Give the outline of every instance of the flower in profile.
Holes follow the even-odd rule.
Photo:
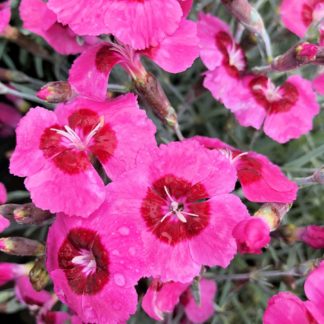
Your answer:
[[[39,107],[30,110],[26,116],[22,119],[17,129],[17,145],[10,162],[10,172],[16,175],[26,177],[25,184],[30,193],[33,201],[37,207],[55,212],[64,212],[69,215],[86,217],[101,205],[105,197],[104,183],[92,164],[96,160],[100,162],[109,178],[114,179],[130,168],[152,149],[156,146],[154,135],[155,128],[151,121],[146,117],[145,112],[139,109],[134,95],[129,94],[110,101],[98,102],[82,98],[77,98],[71,103],[58,105],[54,113]]]
[[[10,136],[14,134],[14,130],[16,127],[21,117],[21,116],[17,110],[11,106],[8,105],[3,103],[0,103],[0,137],[5,137]]]
[[[141,51],[133,49],[132,47],[117,40],[114,42],[103,42],[93,46],[86,50],[75,60],[69,73],[69,82],[77,93],[101,100],[106,98],[109,75],[112,69],[116,64],[120,64],[133,79],[144,82],[147,75],[146,71],[140,60],[141,55],[147,56],[163,69],[171,73],[178,73],[183,71],[190,67],[199,54],[196,23],[183,19],[175,33],[162,40],[154,47],[150,47]],[[173,53],[171,58],[169,53]]]
[[[88,37],[82,43],[78,42],[76,34],[67,26],[60,24],[57,20],[56,14],[48,8],[46,3],[41,0],[22,0],[19,7],[20,16],[23,22],[23,27],[41,36],[59,53],[65,55],[72,54],[76,54],[88,47],[88,41],[94,42],[96,39]]]
[[[238,94],[241,88],[241,75],[245,70],[247,65],[245,55],[239,44],[236,43],[227,25],[220,19],[207,14],[200,14],[198,25],[198,36],[200,44],[200,55],[203,62],[208,69],[209,70],[205,73],[204,86],[209,90],[210,90],[215,99],[220,101],[228,108],[232,107],[233,103],[238,101],[235,98]],[[233,89],[235,89],[235,96],[233,96]]]
[[[176,282],[169,282],[163,283],[156,279],[153,279],[148,290],[143,298],[142,305],[145,312],[152,318],[159,321],[164,320],[164,313],[172,313],[178,304],[183,306],[187,319],[194,323],[203,323],[209,319],[214,313],[214,300],[217,290],[216,284],[213,280],[201,279],[198,284],[200,297],[200,303],[196,302],[191,291],[190,283],[185,284]]]
[[[151,160],[120,176],[117,181],[110,184],[110,199],[113,211],[130,219],[135,219],[142,229],[141,234],[144,242],[145,252],[150,263],[147,274],[165,281],[189,282],[198,275],[203,265],[227,267],[236,252],[236,244],[231,232],[237,223],[249,216],[246,208],[242,203],[239,198],[229,193],[233,190],[236,180],[236,172],[228,159],[219,152],[207,150],[197,143],[191,142],[174,142],[167,145],[161,145],[158,151],[153,154]]]
[[[216,138],[212,138],[200,136],[194,136],[186,141],[195,141],[202,145],[206,148],[212,150],[216,150],[221,153],[229,159],[236,169],[238,179],[242,187],[245,197],[249,200],[255,202],[266,202],[289,203],[293,202],[296,198],[298,188],[297,184],[287,178],[282,172],[278,166],[274,164],[265,156],[252,151],[248,152],[243,152],[227,144]]]
[[[10,0],[6,1],[2,1],[0,4],[0,32],[1,34],[4,30],[9,24],[11,16],[11,13]]]
[[[301,38],[305,36],[307,31],[311,24],[320,23],[319,27],[321,44],[323,43],[324,29],[324,25],[321,21],[324,17],[324,2],[321,0],[282,0],[280,7],[280,14],[284,25],[288,29],[295,34]]]
[[[268,301],[268,305],[263,317],[263,324],[270,324],[283,323],[292,324],[299,323],[303,324],[324,323],[324,297],[322,288],[324,283],[324,262],[322,261],[318,267],[309,274],[305,282],[304,288],[306,296],[308,300],[304,302],[292,293],[286,292],[281,292],[273,297]]]
[[[58,21],[70,27],[77,35],[89,35],[112,34],[124,43],[129,45],[135,49],[144,49],[153,46],[157,46],[162,40],[171,35],[177,30],[182,19],[189,11],[192,1],[174,0],[167,0],[163,1],[157,0],[136,1],[130,0],[105,0],[100,2],[90,3],[87,1],[71,0],[68,2],[61,0],[49,0],[48,7],[57,14]]]
[[[131,219],[122,214],[114,214],[110,212],[110,204],[107,199],[102,206],[90,217],[86,219],[71,217],[67,217],[63,214],[58,214],[56,220],[49,230],[47,241],[47,269],[54,284],[54,289],[59,299],[73,310],[84,323],[110,323],[125,322],[131,314],[136,312],[137,296],[134,286],[143,274],[146,266],[145,256],[143,252],[143,245],[140,235],[140,229],[135,219]],[[106,196],[110,196],[109,191]]]

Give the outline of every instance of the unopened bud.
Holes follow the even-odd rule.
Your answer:
[[[33,267],[29,273],[29,278],[31,283],[33,287],[36,291],[40,291],[46,287],[49,281],[49,276],[47,271],[45,267],[45,258],[43,257],[39,257],[35,262]]]
[[[54,81],[56,82],[51,82],[47,84],[43,87],[36,93],[37,97],[45,101],[52,103],[58,103],[65,102],[71,99],[74,95],[71,85],[66,81]]]
[[[295,225],[291,224],[287,224],[283,226],[279,229],[280,237],[288,244],[292,244],[296,242],[297,240],[297,228]]]
[[[17,223],[22,224],[41,224],[55,216],[48,211],[45,211],[37,207],[32,203],[28,203],[20,206],[14,209],[13,214],[14,219]]]
[[[4,252],[11,255],[24,256],[37,256],[44,255],[45,251],[45,248],[43,244],[37,241],[21,237],[8,237],[6,238],[0,238],[0,251]]]
[[[303,42],[292,47],[287,51],[281,55],[275,58],[272,63],[269,67],[269,70],[274,71],[283,72],[293,70],[307,64],[313,63],[315,62],[318,49],[318,46],[307,42]]]
[[[256,217],[262,218],[268,225],[270,229],[270,231],[273,231],[277,229],[282,221],[284,217],[290,209],[291,208],[291,204],[276,203],[266,203],[261,206],[261,208],[253,215]]]
[[[19,224],[29,224],[34,225],[32,224],[38,225],[42,224],[54,216],[49,211],[45,211],[37,207],[32,203],[27,203],[22,205],[16,204],[6,204],[0,206],[0,215],[12,222],[15,222]]]
[[[171,105],[162,88],[158,80],[150,73],[146,73],[146,75],[140,79],[135,79],[134,82],[135,87],[138,92],[146,101],[149,104],[153,111],[157,116],[159,118],[170,127],[175,127],[177,124],[177,116],[175,111]]]

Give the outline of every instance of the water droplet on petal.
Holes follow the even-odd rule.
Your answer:
[[[126,282],[125,277],[121,274],[115,274],[114,277],[115,282],[118,286],[122,287],[124,286]]]
[[[122,308],[122,304],[121,303],[117,301],[113,301],[112,306],[116,311],[118,311]]]
[[[120,255],[119,251],[115,249],[112,251],[112,253],[115,257],[116,256]]]
[[[130,255],[135,256],[136,252],[136,249],[134,247],[130,247],[132,248],[128,248],[130,249],[128,250],[130,254]]]
[[[125,236],[129,235],[130,231],[128,227],[122,226],[124,227],[119,228],[119,232],[120,234]]]

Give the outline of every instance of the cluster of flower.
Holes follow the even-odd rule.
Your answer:
[[[103,0],[95,2],[86,0],[21,0],[20,13],[25,28],[41,36],[60,54],[82,54],[73,62],[67,82],[45,87],[38,94],[41,98],[62,101],[53,111],[40,107],[32,108],[20,121],[16,130],[17,145],[10,162],[10,173],[26,178],[25,183],[34,205],[57,215],[46,239],[46,264],[57,297],[73,311],[72,323],[124,323],[137,309],[138,298],[135,287],[141,277],[152,278],[141,305],[148,315],[162,321],[164,313],[171,313],[179,302],[183,305],[186,316],[193,322],[203,322],[213,314],[213,301],[217,288],[213,280],[201,279],[198,284],[200,288],[200,305],[196,304],[191,285],[204,268],[216,266],[227,267],[237,253],[259,253],[270,241],[270,232],[277,228],[283,213],[296,198],[298,186],[286,177],[279,168],[266,157],[255,152],[243,152],[216,139],[199,136],[158,146],[155,137],[155,126],[138,105],[136,95],[127,94],[112,98],[107,97],[108,76],[115,64],[120,64],[134,81],[138,89],[148,87],[149,74],[139,59],[143,54],[169,73],[185,71],[199,55],[208,69],[204,78],[204,86],[233,113],[240,124],[260,129],[264,123],[264,133],[281,144],[312,130],[312,120],[320,110],[311,82],[295,74],[277,88],[268,77],[247,72],[247,61],[244,51],[235,41],[226,23],[208,14],[201,14],[197,23],[187,19],[193,0]],[[303,303],[295,297],[282,293],[271,299],[264,323],[276,323],[277,314],[293,302],[305,316],[320,316],[319,304],[324,302],[316,293],[313,282],[324,265],[312,273],[305,286],[310,302]],[[42,309],[38,316],[41,323],[46,316],[62,324],[70,315],[50,310],[57,300],[46,291],[32,295]],[[24,296],[30,288],[26,280],[28,266],[1,264],[8,275],[3,282],[16,278],[19,299],[28,304]],[[252,218],[240,199],[232,193],[238,180],[246,199],[260,203],[277,203],[263,207],[269,211],[256,213]],[[303,2],[287,0],[280,6],[284,23],[301,37],[305,31],[292,16],[291,3]],[[323,11],[323,1],[313,0],[301,9],[305,25],[311,23],[309,16],[317,18]],[[9,1],[0,5],[0,12],[6,19],[1,19],[0,30],[5,30],[10,18]],[[16,126],[19,118],[8,113],[8,129]],[[309,43],[298,49],[298,55],[309,57]],[[9,225],[7,219],[2,219],[2,230]],[[5,194],[0,186],[0,200],[5,201]],[[58,99],[58,87],[62,90]],[[305,228],[299,235],[305,236]]]

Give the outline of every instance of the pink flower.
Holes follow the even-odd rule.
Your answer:
[[[6,263],[2,262],[1,264],[0,262],[0,286],[4,285],[5,284],[10,281],[14,280],[20,277],[20,276],[27,275],[29,271],[29,270],[28,266],[20,264],[12,263]]]
[[[100,162],[108,176],[112,179],[117,178],[120,174],[134,166],[135,162],[140,162],[143,156],[156,146],[154,135],[155,128],[143,111],[139,109],[134,95],[126,95],[110,101],[100,102],[79,98],[67,104],[61,104],[52,112],[39,107],[30,110],[26,116],[22,119],[17,129],[17,146],[11,158],[10,169],[11,173],[27,178],[25,182],[26,188],[30,191],[32,200],[37,207],[55,212],[64,212],[69,215],[86,217],[101,205],[105,197],[104,184],[91,162],[94,157]]]
[[[124,43],[129,45],[135,49],[143,49],[152,46],[156,46],[165,38],[173,34],[179,26],[181,20],[188,12],[192,1],[174,0],[167,0],[163,1],[157,0],[138,1],[126,0],[104,0],[100,2],[90,3],[86,0],[81,1],[77,0],[71,0],[68,2],[61,0],[49,0],[48,7],[56,13],[58,17],[58,21],[69,26],[77,35],[89,35],[112,34]]]
[[[232,107],[233,103],[237,102],[236,96],[238,95],[242,87],[241,74],[246,69],[246,59],[243,51],[233,38],[228,27],[223,21],[218,18],[208,15],[201,14],[199,18],[198,27],[198,35],[200,43],[200,55],[204,64],[205,64],[209,71],[205,73],[204,86],[209,90],[210,90],[215,99],[219,100],[228,108]],[[233,89],[235,89],[235,96],[233,96]]]
[[[322,288],[324,284],[324,262],[322,261],[318,267],[310,273],[305,282],[304,289],[308,300],[304,302],[294,295],[287,292],[282,292],[274,296],[269,300],[267,309],[264,314],[263,320],[264,324],[275,324],[279,323],[292,324],[303,324],[324,323],[324,294]]]
[[[321,73],[323,74],[319,74],[314,80],[313,78],[313,87],[316,92],[321,95],[324,95],[324,73]]]
[[[239,253],[247,253],[258,254],[262,253],[262,249],[270,243],[270,229],[266,222],[262,219],[257,217],[251,217],[251,218],[244,220],[237,224],[233,231],[233,235],[237,242],[238,248]]]
[[[297,233],[298,240],[302,241],[313,248],[318,249],[323,249],[324,247],[324,227],[322,226],[311,225],[304,227],[298,228]]]
[[[149,316],[156,320],[160,321],[164,319],[164,313],[172,313],[179,302],[184,308],[185,313],[189,320],[195,323],[202,323],[208,320],[214,312],[214,300],[217,289],[216,283],[211,280],[203,279],[199,282],[200,298],[200,304],[198,305],[194,299],[190,289],[190,283],[185,284],[176,282],[171,282],[163,283],[158,280],[154,279],[151,283],[149,288],[144,297],[142,303],[142,307]]]
[[[175,307],[180,301],[180,296],[187,290],[191,283],[185,283],[171,282],[163,283],[157,279],[153,279],[142,301],[142,307],[147,314],[152,318],[158,321],[162,321],[164,318],[164,313],[172,313]]]
[[[11,16],[10,0],[6,1],[2,1],[4,2],[0,3],[0,32],[1,34],[4,30],[9,24]]]
[[[255,202],[267,202],[290,203],[295,200],[298,188],[296,184],[288,179],[282,172],[279,167],[268,160],[268,158],[255,152],[243,152],[223,142],[216,138],[211,138],[200,136],[195,136],[187,141],[196,141],[205,147],[209,149],[217,150],[229,158],[236,169],[238,179],[242,187],[245,197],[249,200]]]
[[[306,80],[299,76],[295,75],[288,78],[285,83],[278,87],[273,84],[270,79],[264,76],[246,77],[245,82],[246,93],[245,98],[245,109],[241,104],[233,105],[231,110],[233,111],[240,124],[244,126],[252,126],[257,129],[260,129],[263,123],[264,132],[271,138],[280,143],[284,143],[292,139],[298,138],[307,133],[312,129],[313,118],[318,114],[320,108],[318,103],[310,81]],[[254,112],[258,119],[251,117]]]
[[[167,145],[161,145],[159,151],[152,155],[152,159],[150,163],[140,165],[135,169],[122,175],[117,181],[110,184],[111,190],[110,199],[114,212],[136,220],[142,229],[141,233],[145,246],[145,252],[150,263],[148,274],[159,278],[163,281],[175,281],[183,283],[190,282],[194,276],[198,275],[202,265],[227,267],[236,252],[236,244],[231,232],[237,223],[249,216],[246,208],[236,196],[229,194],[234,188],[236,180],[235,170],[227,158],[218,152],[206,150],[197,143],[191,142],[174,142]]]
[[[193,62],[199,54],[196,26],[194,22],[183,19],[174,34],[165,38],[155,47],[151,47],[141,51],[137,51],[130,47],[119,42],[115,43],[102,43],[91,47],[85,51],[75,60],[69,73],[69,81],[77,93],[101,100],[105,99],[107,95],[107,85],[110,72],[115,65],[119,64],[135,79],[145,78],[146,72],[140,60],[140,56],[144,55],[150,58],[157,64],[168,72],[175,73],[182,72],[191,66]],[[172,58],[169,56],[172,52]]]
[[[324,4],[322,0],[283,0],[280,7],[280,14],[284,25],[287,28],[298,36],[302,38],[306,35],[307,30],[312,23],[320,22],[323,17],[324,19]],[[321,35],[323,32],[323,24],[321,24],[320,29]]]
[[[57,22],[57,15],[47,7],[46,3],[41,0],[22,0],[19,9],[20,15],[23,22],[23,27],[41,36],[59,53],[65,55],[78,53],[88,47],[86,39],[83,44],[78,43],[76,34],[67,26],[65,26]]]
[[[0,103],[0,137],[6,137],[14,134],[14,130],[16,127],[21,117],[17,110],[13,108],[13,107],[3,103]]]
[[[47,240],[47,269],[54,284],[54,289],[59,299],[75,311],[82,321],[88,323],[118,323],[125,322],[131,314],[136,312],[137,296],[134,286],[143,274],[146,265],[144,261],[143,246],[138,225],[136,219],[132,219],[121,213],[113,214],[110,209],[110,203],[107,199],[98,210],[87,219],[67,217],[63,214],[57,215],[56,221],[50,228]],[[108,198],[111,193],[107,192]]]

